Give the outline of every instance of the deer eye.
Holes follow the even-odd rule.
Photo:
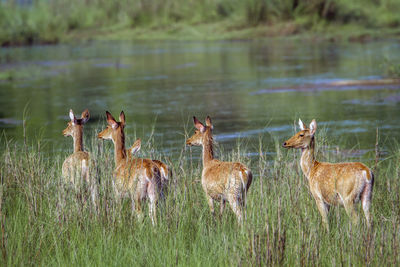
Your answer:
[[[298,136],[303,137],[304,137],[304,134],[301,134]]]

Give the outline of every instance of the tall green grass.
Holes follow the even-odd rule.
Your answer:
[[[195,27],[202,24],[213,23],[222,23],[223,31],[229,31],[233,29],[250,27],[261,24],[267,24],[271,27],[275,24],[289,22],[293,24],[295,28],[294,32],[312,30],[331,24],[352,24],[369,28],[376,28],[383,27],[394,28],[400,25],[400,17],[399,12],[400,2],[396,0],[356,0],[352,1],[342,0],[190,0],[88,0],[44,0],[22,1],[6,0],[0,2],[0,44],[7,45],[42,43],[55,43],[64,39],[69,33],[85,30],[104,34],[103,28],[108,32],[114,32],[121,28],[126,29],[144,28],[153,29],[164,29],[168,32],[174,29],[174,25],[187,25]],[[220,32],[216,30],[216,35],[221,36]]]
[[[400,150],[398,144],[394,145],[387,158],[381,160],[376,171],[376,180],[372,202],[373,229],[368,230],[360,208],[359,213],[361,220],[359,226],[353,226],[342,207],[332,208],[329,215],[331,230],[328,234],[321,223],[321,219],[304,177],[299,166],[299,151],[281,150],[281,140],[275,139],[274,146],[266,146],[269,136],[261,136],[258,145],[239,140],[235,149],[221,153],[219,157],[224,160],[238,160],[250,166],[255,177],[249,191],[244,226],[239,226],[233,213],[227,206],[222,216],[210,214],[200,182],[201,170],[200,148],[187,148],[182,145],[180,156],[173,158],[167,158],[158,153],[142,151],[141,156],[150,156],[171,163],[174,175],[170,182],[167,197],[158,207],[158,224],[153,227],[147,215],[140,222],[131,211],[129,200],[116,201],[112,188],[112,172],[114,165],[112,143],[96,140],[94,132],[85,145],[97,162],[92,171],[93,177],[99,181],[99,211],[93,208],[87,191],[83,185],[77,192],[63,183],[61,177],[61,164],[71,150],[70,146],[61,153],[43,153],[41,141],[27,140],[25,146],[3,140],[5,147],[0,156],[1,185],[0,190],[0,265],[93,265],[104,266],[143,265],[152,266],[179,265],[183,266],[248,265],[394,265],[400,264],[400,187],[399,170]],[[318,156],[319,160],[336,161],[343,160],[336,147],[329,143],[326,135],[322,132],[317,136]],[[371,152],[358,159],[373,167],[375,155]],[[251,160],[246,155],[250,152],[258,152],[260,156]],[[266,156],[265,151],[276,151],[276,156]],[[155,142],[151,144],[155,152],[159,150]],[[126,140],[129,145],[134,140]]]

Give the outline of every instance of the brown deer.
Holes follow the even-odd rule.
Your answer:
[[[224,162],[214,159],[213,146],[213,137],[212,133],[213,129],[211,118],[207,115],[205,127],[196,117],[193,117],[196,130],[193,136],[186,140],[186,144],[193,146],[202,146],[203,150],[202,156],[203,166],[201,183],[206,195],[211,212],[214,213],[214,200],[221,202],[221,214],[227,200],[236,215],[239,223],[242,222],[242,206],[245,207],[246,195],[252,181],[252,173],[246,166],[238,162]]]
[[[162,192],[164,192],[168,185],[169,180],[172,176],[172,172],[168,166],[163,162],[159,160],[156,160],[152,159],[152,160],[158,167],[160,171],[161,181]],[[139,137],[129,149],[127,149],[127,154],[128,158],[134,158],[134,156],[141,148],[141,140]]]
[[[343,205],[347,213],[355,224],[359,221],[353,205],[361,199],[363,209],[368,227],[371,227],[370,207],[374,181],[374,176],[371,170],[366,166],[359,162],[331,163],[319,162],[315,159],[314,152],[315,140],[314,136],[317,128],[317,124],[315,120],[311,122],[309,128],[299,119],[300,131],[288,140],[282,144],[284,148],[300,148],[302,152],[300,163],[302,171],[308,180],[310,189],[322,217],[322,221],[329,232],[328,218],[327,216],[330,205]]]
[[[147,159],[128,157],[125,148],[125,137],[124,133],[125,121],[125,116],[123,110],[120,114],[119,118],[120,122],[117,122],[107,110],[106,112],[108,127],[98,134],[98,138],[103,139],[112,140],[114,144],[115,170],[114,171],[114,187],[118,195],[129,195],[132,199],[132,209],[136,211],[138,216],[141,217],[141,201],[148,197],[150,201],[149,215],[154,226],[156,222],[156,205],[161,192],[160,183],[160,172],[158,167],[151,159]]]
[[[70,120],[66,128],[62,132],[64,136],[73,136],[73,141],[74,153],[68,156],[65,160],[62,166],[62,175],[65,181],[71,183],[76,187],[83,181],[87,182],[85,183],[90,186],[91,195],[92,199],[94,205],[96,205],[95,201],[97,193],[96,184],[94,180],[90,176],[90,165],[92,164],[90,158],[90,154],[84,150],[83,145],[83,125],[89,120],[90,116],[89,112],[87,109],[82,112],[80,120],[76,118],[71,108],[69,114]]]

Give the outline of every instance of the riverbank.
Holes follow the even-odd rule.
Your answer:
[[[331,25],[313,29],[307,29],[293,22],[284,22],[273,25],[265,24],[254,26],[236,26],[227,20],[222,22],[198,24],[196,25],[178,24],[156,27],[144,27],[132,28],[121,25],[116,25],[108,27],[84,29],[70,32],[60,42],[83,42],[93,40],[180,40],[184,41],[207,40],[253,40],[275,38],[284,38],[299,39],[311,41],[325,41],[340,42],[344,41],[357,42],[365,42],[384,39],[398,39],[400,36],[400,28],[373,29],[362,27],[355,25]]]
[[[67,0],[39,1],[4,1],[0,2],[0,45],[5,46],[60,43],[73,41],[102,40],[227,40],[255,39],[277,37],[285,37],[338,40],[367,41],[382,38],[391,38],[399,36],[400,15],[396,12],[400,7],[400,2],[393,0],[378,1],[366,0],[345,1],[315,0],[300,1],[296,0],[250,0],[186,1],[182,0],[152,1],[136,1],[130,2],[95,0],[85,1]]]

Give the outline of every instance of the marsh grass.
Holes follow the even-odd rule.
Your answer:
[[[299,152],[283,150],[279,139],[268,135],[260,136],[258,144],[250,144],[242,138],[232,151],[224,151],[219,144],[217,156],[225,160],[238,160],[251,167],[254,177],[248,196],[245,224],[239,227],[233,213],[227,205],[224,214],[213,216],[209,211],[200,182],[201,171],[200,148],[187,148],[182,145],[180,156],[176,158],[158,157],[156,142],[152,141],[139,153],[141,157],[151,156],[171,163],[173,174],[165,201],[159,204],[157,216],[158,224],[153,227],[147,215],[147,205],[143,221],[139,221],[131,211],[130,200],[116,201],[112,188],[112,171],[114,167],[113,143],[96,140],[94,132],[91,138],[86,138],[86,148],[97,162],[92,168],[93,177],[99,182],[98,211],[93,208],[84,185],[75,191],[63,183],[61,177],[61,164],[70,151],[70,145],[61,153],[43,153],[39,142],[28,140],[24,146],[2,139],[5,143],[5,148],[1,155],[0,164],[1,176],[0,197],[0,265],[82,265],[121,266],[125,265],[150,266],[179,265],[183,266],[252,265],[398,265],[400,261],[400,188],[399,173],[400,147],[394,140],[388,158],[382,158],[378,165],[372,205],[373,229],[367,230],[360,206],[358,210],[361,220],[359,226],[352,226],[342,207],[332,207],[329,216],[331,230],[328,234],[322,225],[320,216],[299,165]],[[318,158],[334,162],[342,159],[329,142],[324,132],[317,135]],[[266,138],[275,138],[273,147],[267,146]],[[374,154],[364,162],[373,167]],[[247,155],[252,152],[259,153],[260,157],[253,157],[251,161]],[[267,155],[264,151],[275,151],[274,155]],[[127,140],[128,145],[135,140]],[[149,152],[151,146],[155,150]]]

